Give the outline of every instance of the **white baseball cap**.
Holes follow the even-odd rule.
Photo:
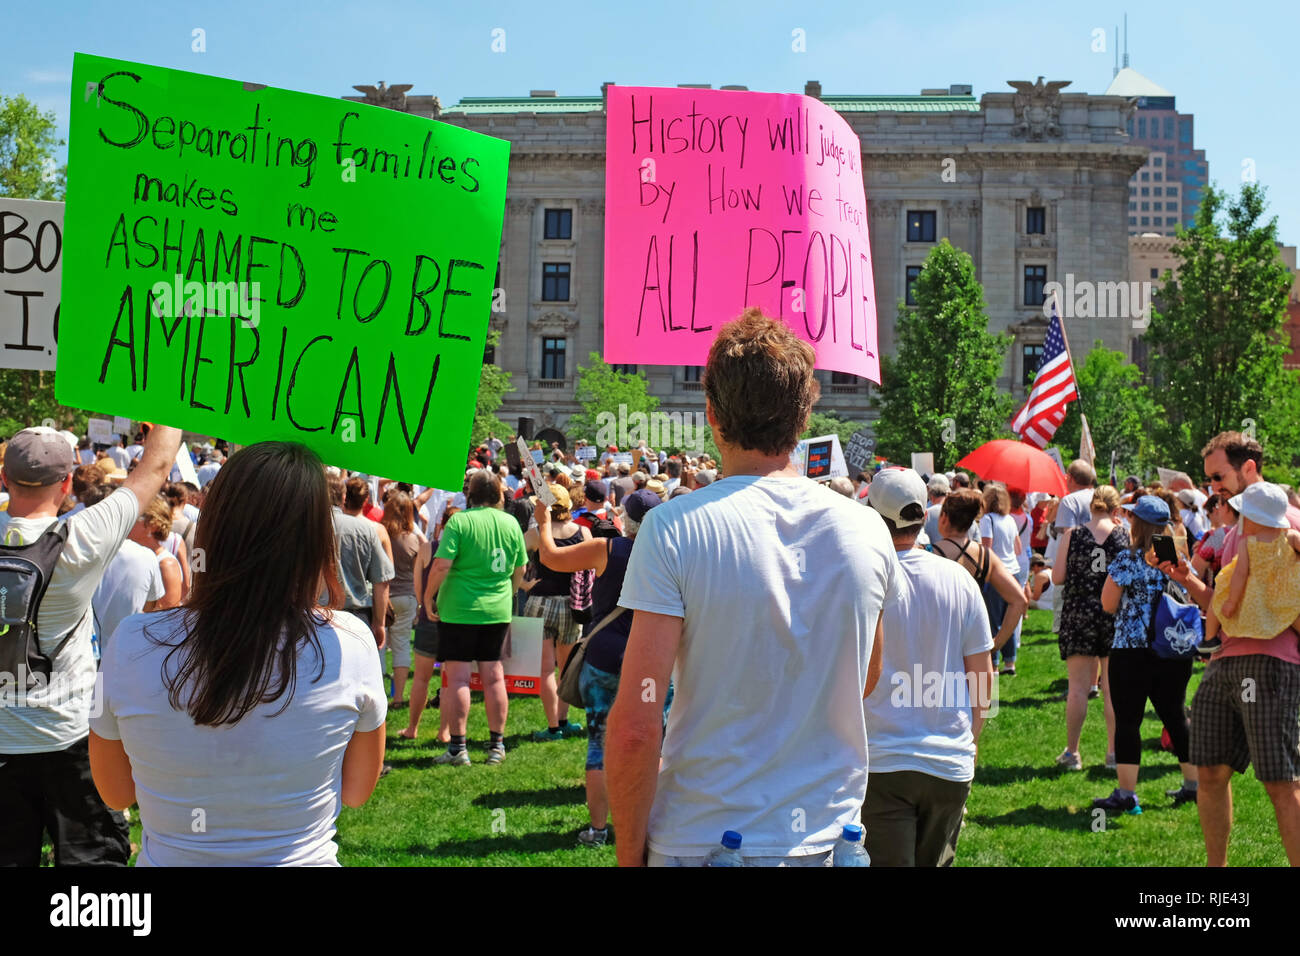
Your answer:
[[[1241,515],[1265,527],[1285,529],[1291,527],[1287,517],[1288,502],[1286,493],[1278,485],[1265,482],[1258,482],[1248,486],[1243,492],[1229,500],[1229,505]]]
[[[884,517],[890,519],[899,530],[924,523],[927,498],[927,487],[917,472],[909,468],[886,468],[877,473],[869,486],[867,503]],[[909,504],[918,504],[922,511],[921,517],[909,520],[901,517],[901,511]]]

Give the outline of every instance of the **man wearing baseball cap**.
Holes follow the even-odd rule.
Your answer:
[[[48,829],[57,865],[127,865],[130,849],[124,817],[104,805],[92,781],[88,722],[97,667],[92,650],[91,601],[100,579],[146,505],[156,497],[177,456],[182,433],[176,429],[158,425],[150,430],[138,464],[119,489],[96,504],[66,518],[67,536],[36,615],[40,655],[50,661],[49,681],[28,690],[20,705],[0,707],[0,865],[39,866],[43,832]],[[38,427],[21,430],[9,443],[0,475],[11,497],[8,512],[0,517],[0,540],[8,547],[32,545],[57,523],[57,508],[69,491],[75,462],[71,445],[53,429]]]
[[[876,866],[949,866],[953,862],[965,804],[973,781],[977,742],[991,697],[994,674],[990,652],[994,645],[983,597],[972,576],[956,563],[914,546],[926,518],[927,486],[913,469],[885,468],[870,483],[867,504],[881,515],[890,533],[901,568],[899,600],[885,603],[882,618],[886,640],[883,655],[882,680],[864,702],[869,748],[869,777],[862,817],[867,851]]]

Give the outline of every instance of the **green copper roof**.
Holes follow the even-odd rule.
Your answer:
[[[978,112],[980,108],[977,97],[964,95],[920,96],[829,95],[821,97],[822,102],[840,112]],[[558,97],[466,97],[442,112],[449,114],[567,113],[597,112],[603,109],[602,97]]]

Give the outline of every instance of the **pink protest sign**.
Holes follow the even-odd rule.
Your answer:
[[[690,89],[610,87],[608,93],[604,314],[606,362],[636,364],[703,365],[718,328],[752,305],[781,320],[816,349],[818,367],[880,380],[875,301],[859,140],[841,116],[815,99],[804,95]]]

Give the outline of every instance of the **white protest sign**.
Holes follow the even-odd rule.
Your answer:
[[[616,465],[625,464],[632,466],[633,462],[633,454],[629,452],[613,453],[610,460]]]
[[[539,617],[513,617],[503,648],[502,664],[508,693],[539,694],[542,663],[543,619]],[[476,666],[471,670],[470,681],[471,690],[483,690],[482,682]]]
[[[595,446],[584,446],[576,449],[576,457],[580,460],[590,460],[596,458],[596,450]]]
[[[833,434],[808,439],[800,443],[804,460],[803,474],[815,480],[828,480],[834,477],[848,477],[848,470],[838,435]]]
[[[119,416],[114,416],[113,421],[113,430],[116,435],[125,435],[129,438],[132,434],[132,420]]]
[[[536,496],[548,507],[554,504],[556,500],[548,485],[543,479],[538,464],[522,438],[517,439],[521,458],[531,485]]]
[[[934,475],[934,466],[933,453],[927,452],[923,453],[911,453],[911,467],[920,474],[929,475]]]
[[[1157,468],[1159,480],[1164,487],[1168,488],[1171,483],[1177,479],[1182,479],[1195,487],[1195,484],[1185,472],[1163,468]]]
[[[35,370],[54,370],[56,366],[56,344],[61,287],[64,203],[0,198],[0,368]]]
[[[192,460],[186,446],[182,444],[177,454],[173,475],[179,472],[179,478],[174,480],[186,481],[198,485],[198,476]]]
[[[112,420],[91,418],[88,422],[88,428],[87,433],[92,443],[101,444],[116,444],[117,438],[114,433]]]

